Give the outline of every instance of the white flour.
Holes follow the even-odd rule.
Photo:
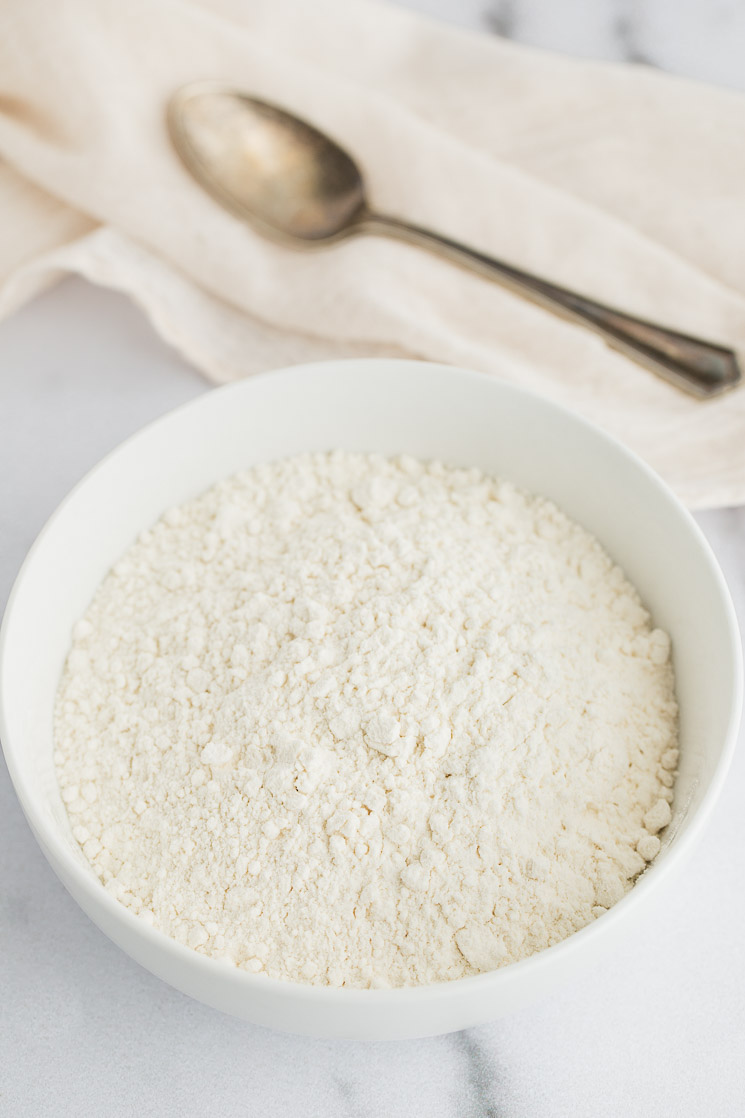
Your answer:
[[[108,891],[144,919],[198,951],[280,978],[358,987],[428,983],[498,967],[553,944],[590,922],[622,897],[659,846],[657,834],[669,821],[676,759],[676,710],[667,636],[652,627],[636,593],[593,538],[546,501],[470,470],[337,452],[291,458],[230,478],[146,531],[108,576],[77,628],[60,688],[56,715],[57,773],[76,837]]]

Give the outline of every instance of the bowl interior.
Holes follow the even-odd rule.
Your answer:
[[[54,774],[52,754],[53,701],[72,628],[111,565],[142,529],[172,505],[194,496],[224,476],[256,463],[303,451],[339,448],[440,458],[452,464],[475,465],[549,498],[598,537],[640,592],[656,624],[671,633],[680,709],[681,757],[673,824],[653,875],[688,828],[706,796],[723,774],[722,758],[732,734],[739,693],[739,649],[733,612],[722,576],[696,524],[651,471],[609,438],[561,408],[481,375],[421,363],[371,360],[327,363],[268,374],[204,396],[137,434],[95,468],[64,502],[34,546],[16,586],[5,618],[1,674],[5,752],[25,810],[43,845],[59,844],[81,862],[85,861],[70,832]]]

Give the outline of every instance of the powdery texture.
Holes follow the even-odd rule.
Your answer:
[[[58,777],[77,840],[111,895],[181,943],[254,972],[312,983],[361,987],[428,983],[496,968],[552,945],[592,921],[623,896],[660,845],[656,834],[669,822],[676,762],[676,709],[667,635],[654,628],[636,593],[596,540],[551,504],[473,470],[338,452],[290,458],[231,477],[147,530],[106,578],[75,634],[57,698],[56,727]]]

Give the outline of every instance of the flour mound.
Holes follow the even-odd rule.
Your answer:
[[[550,503],[478,472],[414,460],[335,452],[289,458],[227,479],[147,530],[108,575],[74,633],[56,708],[56,759],[61,790],[77,840],[107,890],[146,921],[201,953],[274,977],[335,986],[401,986],[453,979],[502,966],[556,943],[601,915],[624,895],[660,845],[658,833],[669,822],[676,762],[676,713],[668,637],[652,627],[638,596],[595,539]]]

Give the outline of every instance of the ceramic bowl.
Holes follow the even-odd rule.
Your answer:
[[[693,849],[722,786],[735,743],[741,703],[741,656],[735,615],[722,574],[697,524],[661,480],[628,450],[590,424],[550,402],[483,375],[419,362],[371,360],[323,363],[265,374],[206,394],[132,436],[90,472],[55,512],[28,554],[10,598],[0,640],[0,729],[9,770],[30,826],[53,869],[91,919],[136,961],[180,990],[215,1007],[262,1025],[317,1036],[379,1039],[416,1037],[462,1029],[500,1016],[541,995],[608,952],[634,923],[652,919],[654,903]],[[314,987],[257,976],[202,956],[153,929],[108,894],[92,872],[72,836],[53,768],[53,701],[73,626],[114,561],[169,506],[192,498],[224,476],[260,462],[305,451],[332,449],[408,454],[479,467],[547,497],[596,535],[638,588],[656,623],[672,635],[680,717],[680,766],[673,817],[660,854],[626,897],[603,917],[549,950],[491,973],[423,987],[382,990],[354,990]]]

